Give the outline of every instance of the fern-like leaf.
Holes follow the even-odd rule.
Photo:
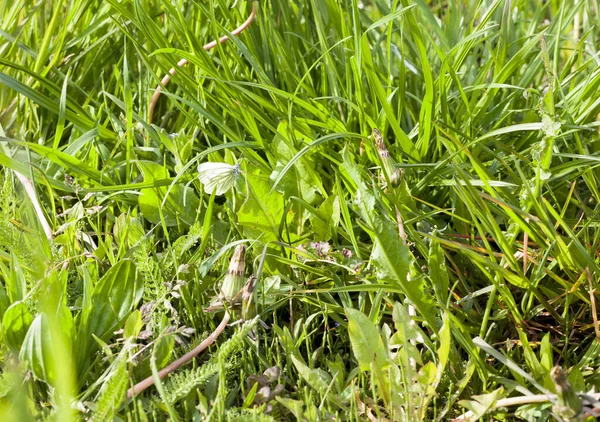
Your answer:
[[[171,405],[177,401],[186,396],[195,388],[207,382],[211,377],[219,372],[220,364],[223,364],[230,355],[243,347],[245,338],[248,334],[256,325],[258,318],[254,319],[245,323],[233,336],[220,346],[216,354],[206,363],[202,367],[190,370],[184,370],[177,374],[171,375],[165,387],[166,398]]]
[[[114,364],[115,368],[101,389],[99,397],[97,401],[95,410],[91,420],[94,422],[113,420],[115,415],[116,411],[123,402],[128,385],[127,362],[126,355],[121,353]]]
[[[195,388],[204,384],[214,375],[218,372],[218,365],[213,362],[208,362],[201,367],[190,370],[184,370],[179,373],[171,375],[165,386],[166,398],[168,402],[172,404],[184,397],[185,397]]]
[[[263,409],[259,408],[260,409],[230,409],[226,412],[225,419],[228,422],[274,422],[277,420],[275,418],[267,414],[265,414]]]

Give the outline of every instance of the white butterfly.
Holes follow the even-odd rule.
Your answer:
[[[216,188],[216,195],[222,195],[231,189],[240,173],[241,173],[240,164],[232,165],[225,163],[205,162],[207,163],[201,163],[198,167],[199,179],[204,186],[204,192],[211,195]]]

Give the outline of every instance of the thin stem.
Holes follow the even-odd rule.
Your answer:
[[[216,341],[218,337],[225,329],[230,318],[229,313],[225,312],[223,319],[219,325],[205,340],[192,350],[158,372],[158,376],[161,380],[177,369],[191,360],[203,351],[209,346]],[[130,399],[154,384],[154,376],[149,376],[149,377],[138,383],[130,389],[128,391],[127,398]]]
[[[555,402],[557,399],[557,395],[553,394],[552,395],[540,394],[541,395],[522,396],[509,398],[498,400],[490,410],[505,407],[510,407],[523,405],[528,404],[542,403],[551,402]],[[473,415],[473,411],[469,411],[454,419],[454,421],[470,420]],[[600,393],[588,395],[596,400],[600,400]]]
[[[171,78],[176,72],[176,66],[170,69],[169,73],[165,75],[156,89],[151,99],[148,114],[148,124],[152,124],[153,111],[164,87],[170,82]],[[256,15],[258,7],[258,1],[253,1],[252,9],[251,13],[246,21],[236,29],[232,31],[232,35],[237,36],[247,28],[253,21]],[[229,40],[229,36],[226,35],[203,46],[203,50],[207,51]],[[188,59],[182,59],[177,63],[177,67],[182,67],[188,63]]]

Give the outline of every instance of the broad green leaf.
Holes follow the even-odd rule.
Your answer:
[[[437,384],[437,370],[436,366],[434,362],[430,361],[420,368],[416,376],[416,380],[418,384],[418,390],[423,393],[429,396],[434,395],[436,390]]]
[[[259,239],[264,243],[278,239],[279,229],[283,215],[284,208],[283,199],[280,193],[271,190],[269,183],[259,176],[248,174],[247,178],[248,182],[248,196],[238,213],[238,222],[243,228],[244,233],[247,238]]]
[[[341,408],[342,406],[342,400],[329,389],[332,381],[331,376],[327,373],[319,369],[311,369],[300,359],[294,354],[292,354],[291,359],[300,376],[310,387],[316,390],[319,394],[330,402]]]
[[[416,342],[422,344],[428,341],[428,337],[414,321],[414,319],[409,313],[407,309],[407,305],[403,305],[401,302],[394,303],[392,315],[395,327],[397,331],[396,336],[399,336],[399,340],[403,342],[410,341]]]
[[[328,389],[328,385],[331,380],[324,379],[324,373],[315,370],[310,368],[294,355],[292,355],[291,358],[294,365],[298,371],[299,374],[306,383],[316,390],[320,392],[324,392]]]
[[[540,363],[545,371],[548,373],[550,372],[554,365],[553,360],[553,356],[551,342],[551,337],[550,333],[546,333],[542,338],[540,349]]]
[[[574,390],[580,392],[585,391],[586,387],[586,382],[583,373],[578,369],[573,369],[569,371],[567,378],[569,382],[572,386]]]
[[[62,337],[61,341],[68,343],[60,347],[71,347],[71,342],[75,335],[74,319],[70,309],[67,305],[67,293],[69,272],[66,270],[53,270],[43,281],[40,302],[40,308],[45,314],[48,320],[47,322],[52,325],[53,330],[57,330],[57,336],[59,331]]]
[[[324,136],[317,139],[309,145],[307,145],[300,150],[286,165],[279,173],[273,183],[272,189],[278,187],[280,182],[295,163],[299,160],[311,150],[320,145],[333,140],[343,138],[345,139],[356,138],[362,139],[364,137],[354,133],[349,133],[344,132],[340,133],[336,133],[328,134]]]
[[[361,370],[366,371],[370,369],[373,362],[379,371],[384,371],[390,363],[388,355],[378,329],[368,317],[361,312],[357,310],[349,308],[345,308],[345,313],[348,320],[348,331],[352,347],[353,353],[359,364]]]
[[[304,156],[295,162],[294,166],[287,171],[282,179],[279,181],[278,186],[284,192],[286,197],[293,196],[300,197],[310,204],[313,204],[319,197],[317,194],[321,182],[319,177],[314,172],[314,166],[311,166],[311,161],[317,159],[317,155],[310,151]],[[277,161],[275,168],[269,177],[273,181],[278,179],[279,174],[286,164],[292,160],[297,152],[293,145],[295,140],[297,144],[303,146],[310,143],[310,138],[306,135],[298,130],[291,130],[287,121],[282,121],[277,128],[277,133],[274,138],[272,144],[272,153],[276,157]],[[310,132],[309,128],[303,130]]]
[[[462,400],[457,402],[462,406],[468,409],[472,412],[468,420],[470,421],[474,421],[478,420],[482,417],[494,406],[498,399],[502,397],[504,393],[503,387],[501,387],[487,394],[479,395],[472,396],[472,400]]]
[[[164,201],[167,191],[167,187],[156,187],[149,189],[142,189],[138,199],[139,206],[143,216],[151,222],[157,224],[161,222],[163,217],[166,225],[171,226],[177,225],[179,221],[189,226],[195,223],[199,206],[199,199],[195,192],[192,188],[175,184],[170,190],[166,201]],[[165,168],[156,163],[148,161],[139,161],[138,164],[144,175],[144,182],[151,182],[167,178],[168,174]]]
[[[303,400],[295,400],[288,398],[276,397],[277,402],[287,409],[289,411],[299,420],[303,420],[304,414],[304,408],[305,404]]]
[[[440,244],[437,240],[431,239],[428,262],[429,274],[436,297],[437,301],[441,304],[446,304],[448,299],[448,295],[449,281],[445,263],[445,257]]]
[[[55,383],[57,374],[55,366],[57,359],[55,347],[52,336],[48,318],[44,313],[40,313],[34,320],[28,330],[20,351],[19,356],[20,360],[28,363],[28,366],[36,378],[43,380],[51,384]]]
[[[158,341],[154,350],[154,354],[156,363],[159,367],[163,367],[167,365],[170,361],[172,359],[173,351],[175,344],[175,337],[171,335],[161,337],[159,341]],[[146,366],[146,363],[143,365]]]
[[[136,310],[130,314],[125,323],[124,330],[124,338],[134,342],[140,332],[143,325],[140,310]]]
[[[374,215],[372,221],[374,224],[370,227],[375,230],[378,236],[375,240],[374,246],[371,255],[371,261],[377,270],[377,276],[380,281],[388,281],[394,284],[407,285],[408,275],[413,258],[407,246],[403,245],[393,227],[380,217]]]
[[[342,358],[340,354],[336,354],[332,360],[327,359],[326,361],[330,372],[335,380],[335,385],[338,393],[342,393],[344,389],[345,385],[345,374],[346,372],[345,367],[345,363]]]
[[[443,315],[443,324],[438,332],[439,346],[437,350],[438,363],[437,382],[440,381],[449,359],[452,339],[451,334],[451,324],[450,319],[445,312]]]
[[[327,241],[331,238],[333,229],[339,225],[340,217],[340,206],[339,197],[336,195],[331,195],[321,204],[317,210],[317,213],[310,218],[312,225],[316,235],[316,240]]]
[[[22,302],[19,301],[12,304],[3,315],[2,322],[3,335],[5,343],[14,351],[18,351],[21,347],[22,343],[33,320],[33,318],[26,305]]]
[[[78,366],[81,372],[90,356],[97,348],[97,344],[93,339],[93,334],[105,342],[119,328],[139,301],[143,291],[143,286],[137,279],[135,266],[130,260],[122,260],[108,270],[93,289],[89,303],[83,308],[78,331],[78,346],[76,351],[78,355]]]
[[[416,365],[423,365],[423,354],[421,349],[416,346],[419,344],[425,344],[429,350],[433,351],[433,345],[430,339],[419,327],[414,319],[407,310],[408,305],[404,305],[399,302],[395,302],[393,309],[393,318],[396,331],[389,340],[389,347],[401,347],[402,351],[394,356],[394,362],[403,366],[406,371],[412,372]]]
[[[113,227],[113,231],[114,239],[119,246],[123,242],[126,249],[132,248],[146,234],[140,221],[137,217],[133,217],[125,213],[123,213],[116,218],[115,224]]]

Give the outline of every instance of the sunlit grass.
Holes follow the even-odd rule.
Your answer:
[[[595,1],[388,1],[326,0],[258,2],[258,16],[242,34],[206,52],[204,45],[230,32],[249,17],[253,2],[205,1],[0,1],[0,271],[1,361],[0,412],[5,418],[72,420],[222,419],[241,420],[445,420],[470,411],[506,417],[568,419],[577,405],[561,396],[545,403],[499,401],[557,392],[555,364],[563,367],[577,393],[600,387],[597,371],[599,330],[594,295],[598,274],[599,87],[598,6]],[[127,390],[199,345],[222,322],[224,306],[233,318],[258,314],[264,324],[229,326],[208,351],[128,402]],[[257,277],[254,291],[218,302],[230,258],[237,245],[247,246],[244,277]],[[203,162],[225,163],[237,173],[202,185],[197,168]],[[183,58],[189,63],[172,75],[150,117],[150,102],[162,78]],[[224,196],[204,192],[223,181]],[[378,146],[371,135],[376,127],[383,136]]]

